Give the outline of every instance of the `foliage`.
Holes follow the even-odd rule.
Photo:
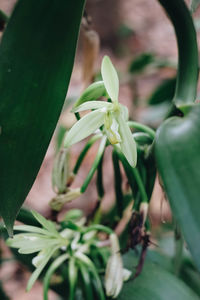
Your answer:
[[[0,186],[1,201],[0,212],[10,236],[8,240],[4,225],[0,224],[1,233],[17,259],[33,270],[26,289],[30,290],[37,279],[43,280],[44,300],[48,300],[48,289],[52,288],[65,299],[92,299],[96,297],[101,300],[109,298],[128,299],[199,299],[200,293],[198,284],[200,276],[199,241],[200,224],[199,213],[200,161],[199,155],[200,107],[195,101],[196,97],[198,73],[198,51],[195,30],[192,17],[183,0],[159,0],[169,17],[174,27],[178,45],[179,59],[176,78],[163,83],[152,95],[148,101],[149,105],[155,109],[165,104],[167,108],[162,116],[162,123],[156,131],[146,125],[130,120],[128,108],[119,102],[119,80],[117,72],[108,55],[103,58],[101,68],[101,80],[93,83],[86,88],[74,104],[72,110],[78,121],[68,130],[61,128],[58,139],[59,144],[52,173],[52,185],[56,195],[50,202],[52,221],[33,211],[19,210],[37,174],[63,105],[72,69],[77,38],[84,5],[84,1],[41,1],[35,11],[35,1],[19,0],[10,19],[0,12],[0,21],[1,31],[7,23],[0,47],[0,90],[2,100],[0,106],[1,129],[0,136],[1,145],[0,156],[1,171]],[[148,250],[152,242],[149,206],[157,171],[164,191],[170,203],[175,222],[174,237],[175,251],[167,253],[169,245],[166,241],[163,249]],[[98,197],[98,202],[91,215],[86,217],[80,210],[69,210],[59,222],[56,215],[64,209],[65,204],[74,200],[85,192],[95,173],[97,171],[96,186]],[[115,193],[115,203],[111,210],[105,214],[101,206],[105,191],[104,187],[103,156],[110,145],[112,150],[112,161],[114,173],[113,186]],[[150,67],[158,69],[169,63],[156,60],[152,53],[146,53],[137,57],[130,65],[129,74],[134,77]],[[74,189],[72,184],[88,151],[99,140],[99,145],[95,159],[81,186]],[[69,164],[71,146],[91,135],[71,171]],[[126,223],[118,239],[114,229],[125,219]],[[12,234],[15,217],[24,225],[14,225],[14,238]],[[192,1],[192,10],[198,6],[198,1]],[[158,243],[163,242],[163,233],[157,238]],[[122,183],[125,178],[129,186],[124,188]],[[184,240],[187,244],[189,252],[185,249]],[[86,115],[81,113],[90,110]],[[4,296],[2,287],[0,291]]]

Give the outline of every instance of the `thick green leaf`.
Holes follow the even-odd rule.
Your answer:
[[[141,274],[134,280],[130,280],[129,282],[124,284],[122,291],[118,298],[120,300],[167,300],[171,299],[176,300],[198,300],[200,299],[186,284],[176,277],[155,264],[150,262],[146,262],[143,269]],[[128,269],[133,270],[136,264],[135,254],[129,253],[124,256],[124,264]]]
[[[200,131],[200,105],[195,105],[188,115],[183,118],[175,117],[171,118],[164,122],[162,126],[158,130],[155,141],[155,154],[158,170],[171,205],[174,214],[182,230],[187,243],[199,270],[200,270],[200,245],[199,241],[200,237],[200,200],[200,155],[199,157],[200,141],[199,135]]]
[[[34,181],[46,151],[57,122],[66,94],[68,85],[72,70],[77,39],[84,1],[46,0],[19,0],[7,26],[0,48],[0,92],[1,96],[0,109],[0,124],[1,128],[0,143],[0,164],[1,168],[0,187],[0,213],[11,235],[14,221],[16,216]]]

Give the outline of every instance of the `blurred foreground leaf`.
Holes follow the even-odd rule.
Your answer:
[[[134,281],[132,280],[125,284],[119,297],[117,298],[120,300],[130,300],[134,299],[141,300],[167,300],[171,299],[182,300],[196,300],[200,299],[186,284],[172,274],[158,266],[158,265],[148,261],[145,264],[142,272]],[[134,252],[129,252],[124,258],[125,267],[127,267],[130,269],[135,267],[137,262],[133,253]]]
[[[0,189],[0,214],[3,218],[8,230],[11,235],[15,218],[33,183],[40,167],[55,127],[64,102],[73,65],[76,45],[84,2],[83,0],[59,0],[38,0],[20,0],[16,6],[5,31],[0,48],[0,92],[1,96],[0,109],[0,124],[1,128],[0,141],[0,164],[1,168]]]

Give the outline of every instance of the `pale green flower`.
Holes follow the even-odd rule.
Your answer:
[[[123,284],[123,282],[128,280],[131,276],[131,272],[128,270],[123,268],[122,256],[121,258],[119,243],[117,235],[114,233],[110,235],[111,251],[111,255],[108,260],[106,269],[105,278],[105,285],[106,295],[113,298],[117,298],[122,288]]]
[[[103,132],[107,137],[110,143],[114,145],[115,144],[119,147],[131,166],[135,167],[137,159],[137,153],[136,144],[133,137],[130,129],[127,123],[128,121],[128,110],[125,106],[121,105],[118,101],[119,87],[119,81],[117,73],[113,65],[108,56],[105,56],[102,62],[101,71],[103,82],[109,98],[111,99],[111,102],[99,101],[92,100],[85,102],[82,101],[80,105],[74,107],[73,112],[79,112],[87,110],[94,110],[87,114],[76,123],[68,132],[64,141],[64,147],[69,147],[75,143],[87,137],[98,129],[103,125]]]
[[[36,212],[32,211],[32,214],[42,227],[31,226],[29,225],[18,225],[14,227],[14,231],[19,231],[24,233],[15,234],[13,238],[9,238],[7,241],[8,246],[18,249],[18,252],[22,254],[36,254],[32,261],[35,268],[27,284],[27,291],[29,291],[44,269],[50,261],[52,261],[44,275],[44,299],[48,299],[48,291],[51,277],[57,268],[64,262],[68,265],[69,299],[74,299],[74,294],[79,275],[79,269],[86,271],[88,275],[87,280],[83,279],[85,286],[88,286],[88,282],[94,282],[100,295],[100,300],[105,300],[103,289],[98,269],[91,258],[96,248],[96,253],[104,257],[101,269],[104,265],[104,260],[109,253],[109,249],[105,247],[104,252],[102,247],[99,247],[99,240],[97,232],[102,231],[109,234],[113,231],[110,228],[97,224],[89,226],[85,225],[87,221],[80,210],[70,210],[65,216],[61,223],[57,224],[44,218],[44,217]]]
[[[29,291],[41,273],[44,268],[47,264],[56,251],[64,246],[66,247],[69,245],[69,241],[67,240],[58,232],[54,223],[45,219],[45,218],[33,210],[32,212],[33,215],[42,226],[42,228],[33,226],[25,225],[19,225],[14,227],[14,230],[25,231],[25,233],[16,234],[12,239],[8,239],[7,242],[8,246],[15,248],[18,248],[18,252],[22,254],[29,254],[39,252],[33,259],[32,263],[36,268],[32,274],[28,282],[27,287],[27,291]]]

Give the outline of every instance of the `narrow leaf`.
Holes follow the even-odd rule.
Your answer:
[[[113,65],[108,56],[104,56],[102,63],[101,70],[102,78],[108,94],[112,101],[118,101],[119,89],[119,81],[117,73]]]

